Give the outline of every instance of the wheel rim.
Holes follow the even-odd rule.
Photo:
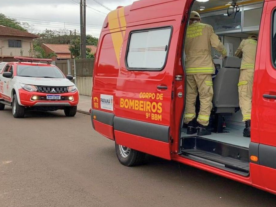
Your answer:
[[[13,103],[13,106],[12,111],[13,109],[13,114],[17,113],[16,112],[16,103]]]
[[[126,158],[130,155],[131,149],[127,147],[120,145],[119,144],[119,149],[120,153],[123,158]]]

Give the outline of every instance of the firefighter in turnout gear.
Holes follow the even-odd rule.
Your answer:
[[[201,19],[199,14],[193,10],[190,15],[189,25],[187,31],[185,43],[185,52],[186,58],[185,62],[187,79],[186,98],[186,104],[184,118],[184,123],[188,125],[187,134],[193,134],[197,132],[198,135],[208,135],[212,133],[208,129],[209,121],[212,108],[213,90],[212,74],[214,74],[215,70],[211,54],[211,47],[215,48],[219,52],[221,53],[223,57],[226,57],[226,50],[211,26],[200,22]],[[196,118],[196,111],[195,107],[198,94],[199,94],[200,104],[200,110],[197,119]],[[199,126],[196,128],[196,119]]]
[[[239,47],[235,53],[235,56],[242,58],[241,68],[239,81],[238,85],[239,95],[239,102],[241,110],[243,116],[243,120],[245,123],[245,128],[243,134],[246,137],[250,137],[251,118],[252,98],[253,79],[254,75],[254,71],[255,61],[257,46],[257,35],[250,35],[247,39],[242,41]]]

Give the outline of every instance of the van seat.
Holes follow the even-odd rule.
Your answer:
[[[241,59],[240,59],[236,57],[227,57],[224,61],[223,66],[219,71],[214,81],[214,94],[213,103],[217,114],[218,113],[223,113],[232,114],[236,112],[236,108],[239,108],[239,102],[238,87],[239,77],[240,73]]]

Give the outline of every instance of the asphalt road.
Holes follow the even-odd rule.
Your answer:
[[[118,163],[114,149],[114,143],[93,132],[89,115],[79,114],[74,118],[65,118],[62,113],[47,113],[35,112],[29,113],[26,119],[14,119],[11,114],[11,110],[0,111],[0,207],[38,207],[42,206],[49,207],[53,206],[62,207],[80,207],[109,206],[132,207],[151,206],[166,207],[170,206],[193,207],[271,207],[276,206],[276,196],[242,184],[187,166],[174,162],[169,162],[153,157],[147,165],[133,168],[127,168]]]

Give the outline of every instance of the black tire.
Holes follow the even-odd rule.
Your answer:
[[[15,119],[16,118],[24,118],[25,114],[25,109],[24,107],[19,105],[18,102],[16,94],[13,97],[12,109],[12,113]]]
[[[141,165],[146,163],[146,154],[129,148],[125,147],[121,145],[119,145],[115,143],[115,148],[117,157],[119,161],[122,165],[130,167],[133,166]]]
[[[76,115],[77,111],[77,106],[72,106],[74,107],[68,107],[64,109],[64,112],[67,117],[74,117]]]
[[[5,104],[0,103],[0,110],[4,110],[5,108]]]

